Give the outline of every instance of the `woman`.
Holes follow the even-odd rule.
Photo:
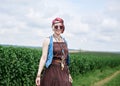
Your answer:
[[[45,39],[43,43],[43,47],[41,59],[40,59],[38,71],[36,79],[36,85],[39,86],[72,86],[72,78],[69,72],[69,66],[68,68],[69,62],[69,55],[68,51],[67,44],[64,38],[61,37],[61,34],[64,32],[65,28],[63,19],[59,18],[55,18],[52,22],[53,35]],[[46,67],[45,70],[43,74],[42,73],[43,69],[45,64]],[[41,73],[42,74],[42,76],[41,78]]]

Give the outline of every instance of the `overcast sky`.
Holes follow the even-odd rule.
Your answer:
[[[51,28],[51,23],[54,18],[59,17],[63,18],[65,23],[65,31],[63,35],[63,37],[65,37],[68,42],[68,47],[71,49],[78,49],[96,51],[120,51],[120,0],[0,0],[0,44],[6,44],[30,46],[38,46],[38,47],[42,46],[42,43],[46,36],[47,37],[54,33],[53,32]]]

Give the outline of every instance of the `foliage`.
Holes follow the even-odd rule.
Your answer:
[[[120,65],[120,55],[119,53],[115,53],[99,52],[81,52],[77,53],[73,53],[69,56],[71,56],[71,64],[70,66],[71,74],[74,76],[87,73],[87,72],[92,71],[98,69],[100,69],[101,73],[104,69],[104,68],[108,67],[112,68],[116,67]]]
[[[35,82],[35,77],[37,70],[39,59],[40,54],[41,56],[41,50],[35,49],[26,48],[20,47],[15,47],[9,46],[11,47],[6,47],[0,46],[0,85],[7,86],[30,86],[34,84]]]
[[[3,86],[34,86],[35,84],[35,80],[38,68],[39,61],[41,54],[41,49],[35,48],[18,47],[10,46],[0,46],[0,85]],[[100,69],[101,71],[102,72],[106,66],[108,66],[112,68],[117,66],[120,65],[120,54],[110,53],[91,52],[90,52],[82,52],[78,53],[74,53],[70,54],[71,63],[70,64],[70,71],[73,77],[77,75],[81,74],[81,75],[93,70]]]

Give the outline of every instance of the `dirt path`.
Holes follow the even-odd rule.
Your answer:
[[[93,86],[101,86],[108,82],[113,78],[120,73],[120,69],[119,71],[117,71],[110,76],[105,78],[105,79],[102,80],[94,84]]]

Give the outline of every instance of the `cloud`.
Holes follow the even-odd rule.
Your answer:
[[[120,40],[119,32],[120,34],[120,26],[119,28],[120,22],[120,4],[119,6],[120,1],[118,0],[110,0],[103,1],[105,0],[97,1],[93,1],[95,0],[89,1],[90,0],[81,1],[75,0],[74,2],[71,0],[62,0],[58,2],[59,1],[54,0],[50,1],[46,0],[35,0],[37,1],[31,0],[3,0],[5,1],[0,1],[0,30],[0,44],[12,44],[23,45],[38,46],[42,46],[42,43],[45,37],[47,37],[53,33],[51,28],[51,24],[52,20],[56,17],[60,17],[64,19],[65,23],[65,31],[63,35],[64,36],[65,36],[68,42],[69,46],[69,48],[90,50],[107,51],[119,51],[120,49],[119,43],[120,43],[119,38]]]

